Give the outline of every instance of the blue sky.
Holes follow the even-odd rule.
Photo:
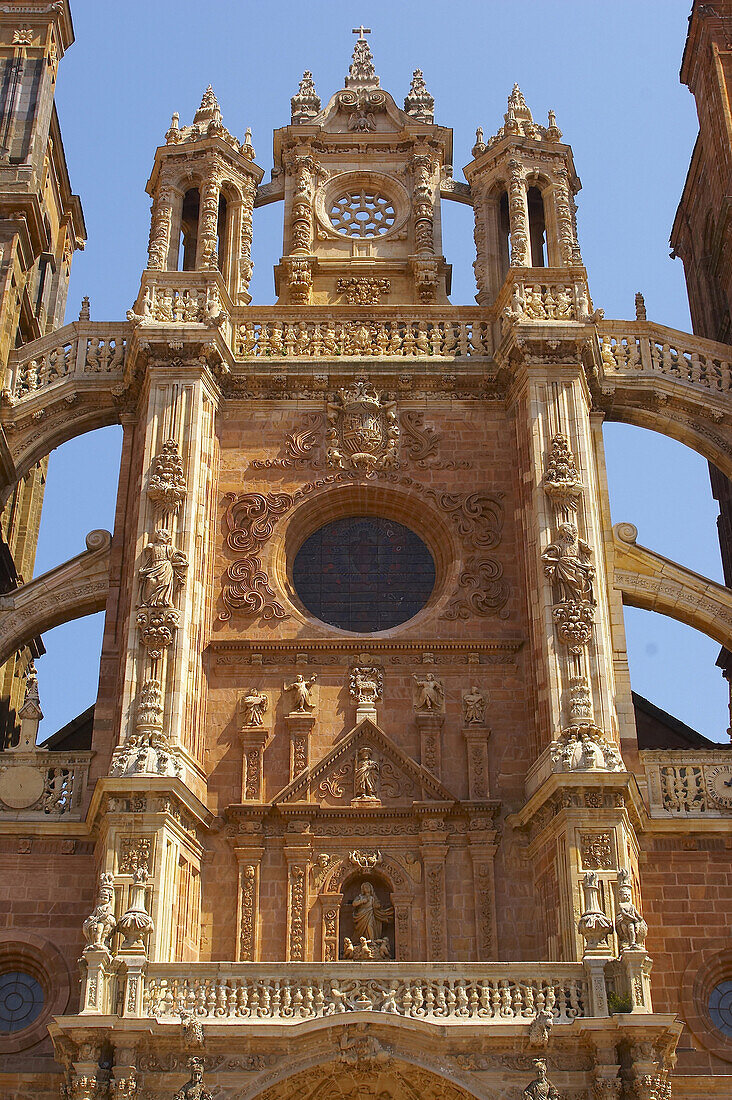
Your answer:
[[[311,69],[322,101],[343,84],[355,38],[350,29],[365,21],[382,84],[400,103],[418,66],[436,100],[436,121],[454,128],[455,178],[460,179],[479,125],[490,135],[500,124],[511,85],[518,81],[538,121],[553,107],[584,185],[579,197],[579,233],[594,300],[612,318],[633,317],[635,290],[645,293],[649,318],[687,331],[690,326],[682,266],[669,258],[668,237],[697,129],[693,98],[677,79],[690,4],[687,0],[614,0],[602,3],[570,0],[527,0],[520,5],[497,0],[408,3],[392,0],[253,3],[236,0],[162,0],[114,5],[92,0],[71,0],[77,41],[60,64],[57,100],[73,187],[81,196],[90,239],[74,262],[67,319],[76,317],[82,295],[91,294],[93,319],[119,320],[134,301],[146,255],[150,211],[144,183],[174,110],[189,123],[207,84],[212,82],[229,129],[241,137],[250,125],[259,163],[269,179],[273,129],[289,122],[289,102],[304,68]],[[609,424],[605,432],[614,521],[636,522],[641,542],[714,579],[722,579],[712,502],[705,460],[675,442],[638,429]],[[635,689],[707,735],[724,741],[728,723],[725,686],[715,666],[717,643],[662,617],[630,609],[627,615],[632,682]],[[36,573],[80,552],[88,529],[112,526],[119,448],[119,429],[109,429],[76,440],[52,454]],[[101,616],[50,631],[45,637],[48,652],[38,666],[46,736],[91,703],[96,693]],[[453,265],[453,303],[474,303],[472,211],[448,202],[443,206],[445,255]],[[254,302],[273,301],[272,266],[280,256],[282,207],[276,203],[254,213]]]

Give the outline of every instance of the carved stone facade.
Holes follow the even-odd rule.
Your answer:
[[[365,27],[360,26],[346,82],[323,106],[309,70],[292,98],[290,123],[276,132],[273,179],[263,184],[249,134],[234,137],[209,86],[189,126],[176,113],[154,158],[148,263],[125,322],[78,321],[5,350],[8,373],[0,419],[13,465],[4,488],[65,437],[121,419],[124,437],[115,537],[93,533],[82,556],[0,598],[0,641],[7,652],[80,608],[108,611],[90,750],[60,752],[35,746],[41,708],[32,668],[24,684],[20,739],[0,756],[0,820],[8,920],[0,935],[0,992],[5,1012],[24,997],[35,1018],[0,1035],[0,1092],[49,1100],[263,1098],[660,1100],[723,1095],[732,1059],[719,1005],[732,981],[728,936],[732,765],[722,749],[639,749],[624,648],[621,596],[676,607],[724,641],[732,635],[732,604],[723,590],[636,545],[628,525],[611,529],[602,455],[601,414],[683,418],[732,467],[732,356],[722,347],[644,320],[606,322],[592,302],[575,228],[576,171],[553,114],[540,126],[516,86],[495,137],[477,139],[465,184],[452,180],[451,133],[439,124],[423,72],[415,70],[402,111],[380,84]],[[450,306],[440,236],[442,199],[465,201],[475,209],[478,306]],[[22,21],[0,4],[0,51],[56,50],[70,34],[67,4],[27,0]],[[252,307],[248,290],[256,207],[283,201],[283,255],[275,271],[277,304]],[[684,1024],[695,1038],[675,1051]]]

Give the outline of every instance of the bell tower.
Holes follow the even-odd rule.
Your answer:
[[[260,201],[285,200],[283,256],[274,273],[279,304],[345,305],[446,304],[451,272],[442,255],[439,190],[442,169],[452,161],[452,131],[434,124],[433,103],[420,70],[415,71],[403,111],[380,85],[366,34],[371,32],[362,26],[353,30],[358,36],[343,89],[336,92],[322,111],[310,72],[306,72],[292,101],[291,125],[275,131],[273,182],[260,191]]]
[[[495,301],[511,269],[551,269],[554,274],[564,272],[573,281],[577,275],[577,290],[571,293],[575,306],[588,306],[582,299],[586,284],[577,234],[574,197],[582,186],[574,168],[571,148],[564,143],[553,111],[549,111],[548,126],[536,124],[517,83],[509,96],[503,125],[486,143],[479,127],[472,152],[474,159],[465,169],[473,198],[475,217],[476,260],[474,266],[478,291],[476,298],[480,305],[490,305]],[[569,302],[562,302],[557,319],[568,318],[571,312]],[[537,319],[541,319],[541,300],[531,300]],[[555,320],[553,303],[548,302],[549,311],[543,315]],[[514,295],[514,302],[520,305],[521,293]]]

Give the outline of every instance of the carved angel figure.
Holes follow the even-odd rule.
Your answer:
[[[200,1058],[194,1057],[189,1059],[188,1066],[190,1071],[190,1075],[189,1079],[175,1095],[173,1100],[213,1100],[212,1095],[209,1091],[205,1089],[203,1082],[203,1063]]]
[[[440,709],[444,696],[444,688],[440,681],[436,680],[433,673],[427,673],[424,679],[420,679],[416,676],[414,677],[417,688],[417,696],[415,707],[418,710],[434,711]]]
[[[375,945],[381,938],[382,929],[394,916],[394,908],[382,906],[376,894],[373,884],[367,880],[362,883],[360,891],[352,901],[354,928],[359,939],[363,938]]]
[[[463,694],[464,720],[466,725],[482,725],[485,721],[485,699],[477,685],[472,685],[470,691]]]
[[[306,713],[315,708],[315,704],[312,699],[312,687],[316,680],[315,674],[306,681],[302,674],[298,674],[294,682],[289,685],[285,685],[284,691],[292,691],[295,696],[295,705],[293,709],[293,713]]]
[[[268,708],[268,697],[262,692],[255,689],[249,689],[241,702],[243,714],[243,726],[262,726],[263,722],[263,717]]]
[[[619,940],[620,952],[636,948],[641,949],[645,947],[645,941],[648,931],[647,924],[638,910],[633,903],[629,872],[625,869],[621,868],[618,873],[618,910],[615,922],[615,927]]]
[[[546,1062],[542,1059],[537,1059],[533,1062],[537,1072],[537,1076],[527,1087],[523,1092],[524,1100],[561,1100],[560,1094],[556,1088],[548,1080]]]
[[[378,799],[378,784],[380,765],[373,757],[371,748],[363,747],[358,752],[354,770],[354,797],[364,799]]]
[[[82,930],[86,940],[85,955],[90,949],[97,948],[109,949],[109,943],[116,924],[113,907],[114,895],[113,884],[114,880],[112,873],[103,873],[100,877],[95,907],[92,912],[83,923]]]
[[[175,591],[183,585],[188,564],[186,555],[172,546],[172,535],[166,528],[159,528],[155,533],[154,540],[146,545],[145,550],[147,561],[139,570],[142,583],[142,596],[143,604],[148,607],[173,607],[173,598]]]
[[[564,523],[559,526],[556,541],[549,544],[541,555],[546,576],[556,584],[561,600],[594,602],[593,595],[594,566],[591,564],[592,550],[588,543],[578,537],[576,525],[570,523]]]

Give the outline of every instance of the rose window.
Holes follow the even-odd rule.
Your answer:
[[[40,1014],[44,1005],[44,995],[42,987],[34,977],[22,971],[13,971],[0,974],[0,1033],[10,1033],[27,1028]]]
[[[346,236],[365,238],[383,235],[394,225],[396,214],[394,206],[391,200],[375,191],[364,188],[358,190],[350,190],[331,203],[329,214],[332,226],[339,233]]]
[[[727,980],[717,985],[710,993],[708,1003],[709,1013],[716,1028],[728,1037],[732,1037],[732,981]]]

